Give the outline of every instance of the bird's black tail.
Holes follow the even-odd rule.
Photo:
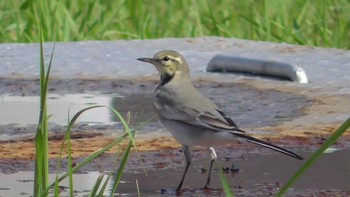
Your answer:
[[[290,151],[280,147],[264,141],[258,139],[244,134],[238,134],[236,133],[234,134],[244,139],[245,141],[265,147],[279,152],[294,158],[301,160],[304,160],[302,159],[304,158],[299,155]]]

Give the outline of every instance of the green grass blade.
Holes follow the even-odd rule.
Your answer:
[[[136,144],[134,140],[134,136],[133,135],[130,131],[129,127],[127,123],[121,114],[116,110],[110,107],[106,106],[108,108],[116,115],[123,125],[123,128],[124,126],[126,132],[128,133],[129,137],[130,141],[131,139],[132,144],[136,150],[136,151],[138,150]]]
[[[133,142],[131,138],[129,141],[129,143],[125,151],[121,162],[117,172],[116,175],[115,180],[114,178],[112,189],[110,195],[112,197],[113,197],[114,194],[118,187],[124,170],[130,153],[131,147],[133,146]],[[132,137],[133,139],[133,136]]]
[[[108,176],[103,185],[98,195],[96,196],[101,197],[105,196],[104,195],[104,193],[106,189],[111,176],[112,171]]]
[[[335,132],[335,133],[330,136],[328,140],[314,153],[292,177],[279,191],[276,196],[280,197],[297,181],[300,176],[302,176],[304,172],[312,166],[317,160],[327,149],[328,148],[337,141],[339,137],[340,137],[347,131],[350,126],[350,116]]]
[[[220,175],[219,173],[221,183],[223,187],[225,194],[228,197],[233,197],[234,195],[226,178],[222,170],[221,169]]]
[[[64,137],[62,141],[62,145],[61,145],[59,154],[57,158],[56,172],[55,181],[54,191],[55,197],[58,197],[59,195],[59,184],[58,177],[60,172],[61,166],[61,162],[63,150],[66,139],[66,137]],[[69,111],[68,113],[68,125],[69,123]]]
[[[76,172],[83,167],[88,164],[95,159],[101,155],[114,146],[120,143],[129,136],[127,135],[129,134],[125,134],[123,135],[104,147],[94,152],[87,157],[85,158],[75,166],[72,169],[72,173],[74,173]],[[60,182],[69,176],[68,173],[66,173],[64,174],[58,178],[58,182]],[[53,184],[49,185],[46,190],[45,193],[47,193],[49,189],[53,188],[55,184],[54,182]],[[131,131],[132,133],[136,131]]]
[[[42,193],[48,185],[48,139],[47,120],[48,122],[46,97],[48,88],[47,89],[48,84],[49,70],[45,73],[44,55],[42,30],[40,25],[38,25],[39,29],[40,49],[40,104],[39,121],[37,129],[35,138],[36,158],[35,163],[34,182],[34,186],[33,190],[34,196],[43,196]],[[50,61],[49,67],[51,67],[51,63]]]
[[[68,160],[67,164],[68,166],[69,183],[69,187],[70,195],[72,197],[74,197],[74,192],[73,194],[74,189],[73,182],[73,174],[72,165],[73,165],[71,153],[72,152],[71,148],[70,131],[69,134],[67,136],[67,144]]]
[[[99,176],[96,181],[91,192],[90,191],[89,197],[95,197],[98,191],[98,189],[99,189],[104,177],[104,175],[99,175]]]
[[[127,132],[106,146],[96,151],[84,159],[82,161],[72,168],[70,174],[74,173],[81,168],[86,165],[99,156],[103,154],[103,153],[122,141],[128,137],[132,136],[133,137],[135,133],[135,130],[130,130],[126,122],[119,112],[107,106],[101,105],[96,105],[86,108],[85,108],[76,113],[71,120],[68,125],[64,139],[67,139],[68,135],[70,135],[71,128],[72,128],[74,124],[81,114],[88,110],[90,110],[96,108],[105,107],[112,110],[118,117],[122,123],[124,127]],[[59,178],[57,180],[58,184],[60,182],[69,176],[69,173],[65,173]],[[54,187],[56,183],[52,184],[46,188],[45,194],[47,194],[49,189],[53,188]],[[131,146],[135,144],[134,139],[129,138],[131,142]],[[60,157],[62,153],[64,144],[64,140],[60,151]],[[137,128],[137,129],[144,125],[143,123],[141,126]]]
[[[45,85],[44,85],[46,89],[45,88],[45,92],[48,92],[48,88],[49,78],[51,70],[52,63],[54,54],[55,48],[56,43],[54,43],[50,57],[49,63],[48,66],[46,75],[45,80]],[[45,95],[46,97],[46,94]]]
[[[105,107],[103,106],[93,106],[85,108],[84,109],[77,112],[70,122],[69,121],[68,126],[64,137],[62,143],[58,157],[56,176],[55,183],[54,182],[55,188],[55,193],[57,188],[58,190],[58,184],[61,180],[58,177],[58,175],[60,171],[60,167],[61,159],[65,142],[68,141],[68,172],[67,174],[70,178],[70,182],[71,180],[71,175],[73,174],[72,163],[70,156],[69,156],[71,151],[70,148],[70,131],[75,122],[81,114],[88,110],[95,109],[93,108]],[[50,185],[49,188],[50,189],[51,189]],[[51,186],[53,186],[52,184]]]
[[[55,177],[54,188],[54,197],[59,197],[60,190],[59,189],[58,175],[57,173]]]

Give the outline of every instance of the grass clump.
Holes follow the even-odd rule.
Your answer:
[[[50,70],[52,63],[54,49],[52,52],[48,66],[46,69],[44,61],[43,38],[41,35],[41,28],[40,32],[40,109],[39,121],[35,139],[36,155],[34,178],[33,196],[48,196],[51,189],[53,189],[54,196],[60,196],[59,182],[67,178],[69,179],[69,195],[73,197],[74,195],[74,187],[73,183],[74,173],[83,167],[88,164],[114,146],[121,143],[123,140],[130,139],[127,147],[122,154],[119,166],[110,170],[112,171],[105,177],[103,174],[97,179],[95,184],[90,193],[89,196],[103,196],[109,182],[111,181],[112,185],[110,195],[113,196],[118,187],[130,153],[131,148],[133,147],[137,150],[134,138],[136,130],[140,128],[149,121],[146,121],[145,123],[134,129],[130,129],[128,125],[129,122],[116,110],[111,107],[100,105],[91,106],[78,111],[68,123],[67,129],[62,143],[58,159],[56,177],[55,182],[49,185],[48,177],[49,175],[48,135],[48,120],[51,115],[48,115],[47,102],[48,89]],[[71,152],[71,145],[70,140],[71,130],[80,115],[89,110],[105,107],[111,110],[120,121],[124,128],[124,134],[116,139],[112,142],[99,150],[97,150],[77,164],[73,167]],[[60,165],[64,148],[67,147],[68,163],[68,168],[66,173],[59,177],[59,173],[61,172]],[[114,173],[115,169],[117,169],[115,175]],[[110,180],[113,175],[114,179]]]
[[[285,42],[295,44],[350,49],[350,2],[346,0],[318,0],[314,1],[308,0],[264,0],[260,1],[252,0],[241,1],[237,0],[205,0],[199,1],[179,0],[175,1],[131,0],[106,1],[100,0],[73,1],[65,0],[21,0],[15,1],[0,1],[0,42],[38,42],[36,23],[36,13],[42,13],[41,17],[45,41],[52,41],[110,40],[123,39],[147,39],[171,37],[189,37],[212,36],[231,37],[243,39],[279,42]]]
[[[50,61],[47,72],[45,72],[44,55],[42,41],[41,30],[40,32],[40,91],[40,107],[39,122],[37,128],[35,139],[36,155],[35,163],[34,184],[34,196],[43,196],[43,192],[46,188],[48,184],[48,175],[49,171],[48,166],[48,121],[49,117],[47,113],[47,96],[49,76],[52,60],[52,54]]]

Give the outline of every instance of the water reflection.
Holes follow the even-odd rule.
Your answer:
[[[144,120],[154,115],[152,108],[150,96],[132,95],[125,97],[119,95],[101,94],[50,94],[48,98],[48,113],[53,116],[48,121],[61,125],[66,125],[68,121],[68,117],[73,117],[75,113],[84,108],[94,105],[104,105],[112,107],[116,109],[125,117],[126,113],[130,110],[132,117],[135,117],[134,121]],[[2,95],[0,101],[0,125],[11,124],[16,124],[20,125],[35,124],[38,122],[39,110],[39,96],[16,96]],[[119,122],[118,118],[107,108],[96,108],[83,113],[78,120],[81,123],[106,124],[117,122]]]
[[[126,97],[113,97],[111,100],[111,106],[112,106],[116,109],[121,112],[124,118],[129,111],[131,115],[131,121],[136,123],[144,121],[149,119],[155,115],[152,104],[152,96],[150,95],[129,95]],[[113,112],[112,119],[113,120],[118,120],[118,119]]]
[[[32,196],[33,191],[34,177],[34,172],[30,171],[21,171],[11,174],[0,174],[0,196]],[[100,174],[99,172],[91,172],[84,174],[74,174],[73,184],[74,186],[74,192],[79,196],[88,194],[91,189],[95,183],[97,179]],[[60,196],[69,196],[69,184],[68,179],[64,179],[60,184]],[[56,174],[49,174],[49,183],[53,183],[55,180]]]

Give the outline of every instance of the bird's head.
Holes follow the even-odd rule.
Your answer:
[[[157,53],[152,57],[154,58],[138,58],[137,60],[144,62],[147,62],[153,64],[159,72],[161,77],[161,80],[172,78],[176,75],[181,75],[184,77],[189,77],[189,68],[187,63],[183,56],[178,52],[177,51],[169,50],[165,50]]]

